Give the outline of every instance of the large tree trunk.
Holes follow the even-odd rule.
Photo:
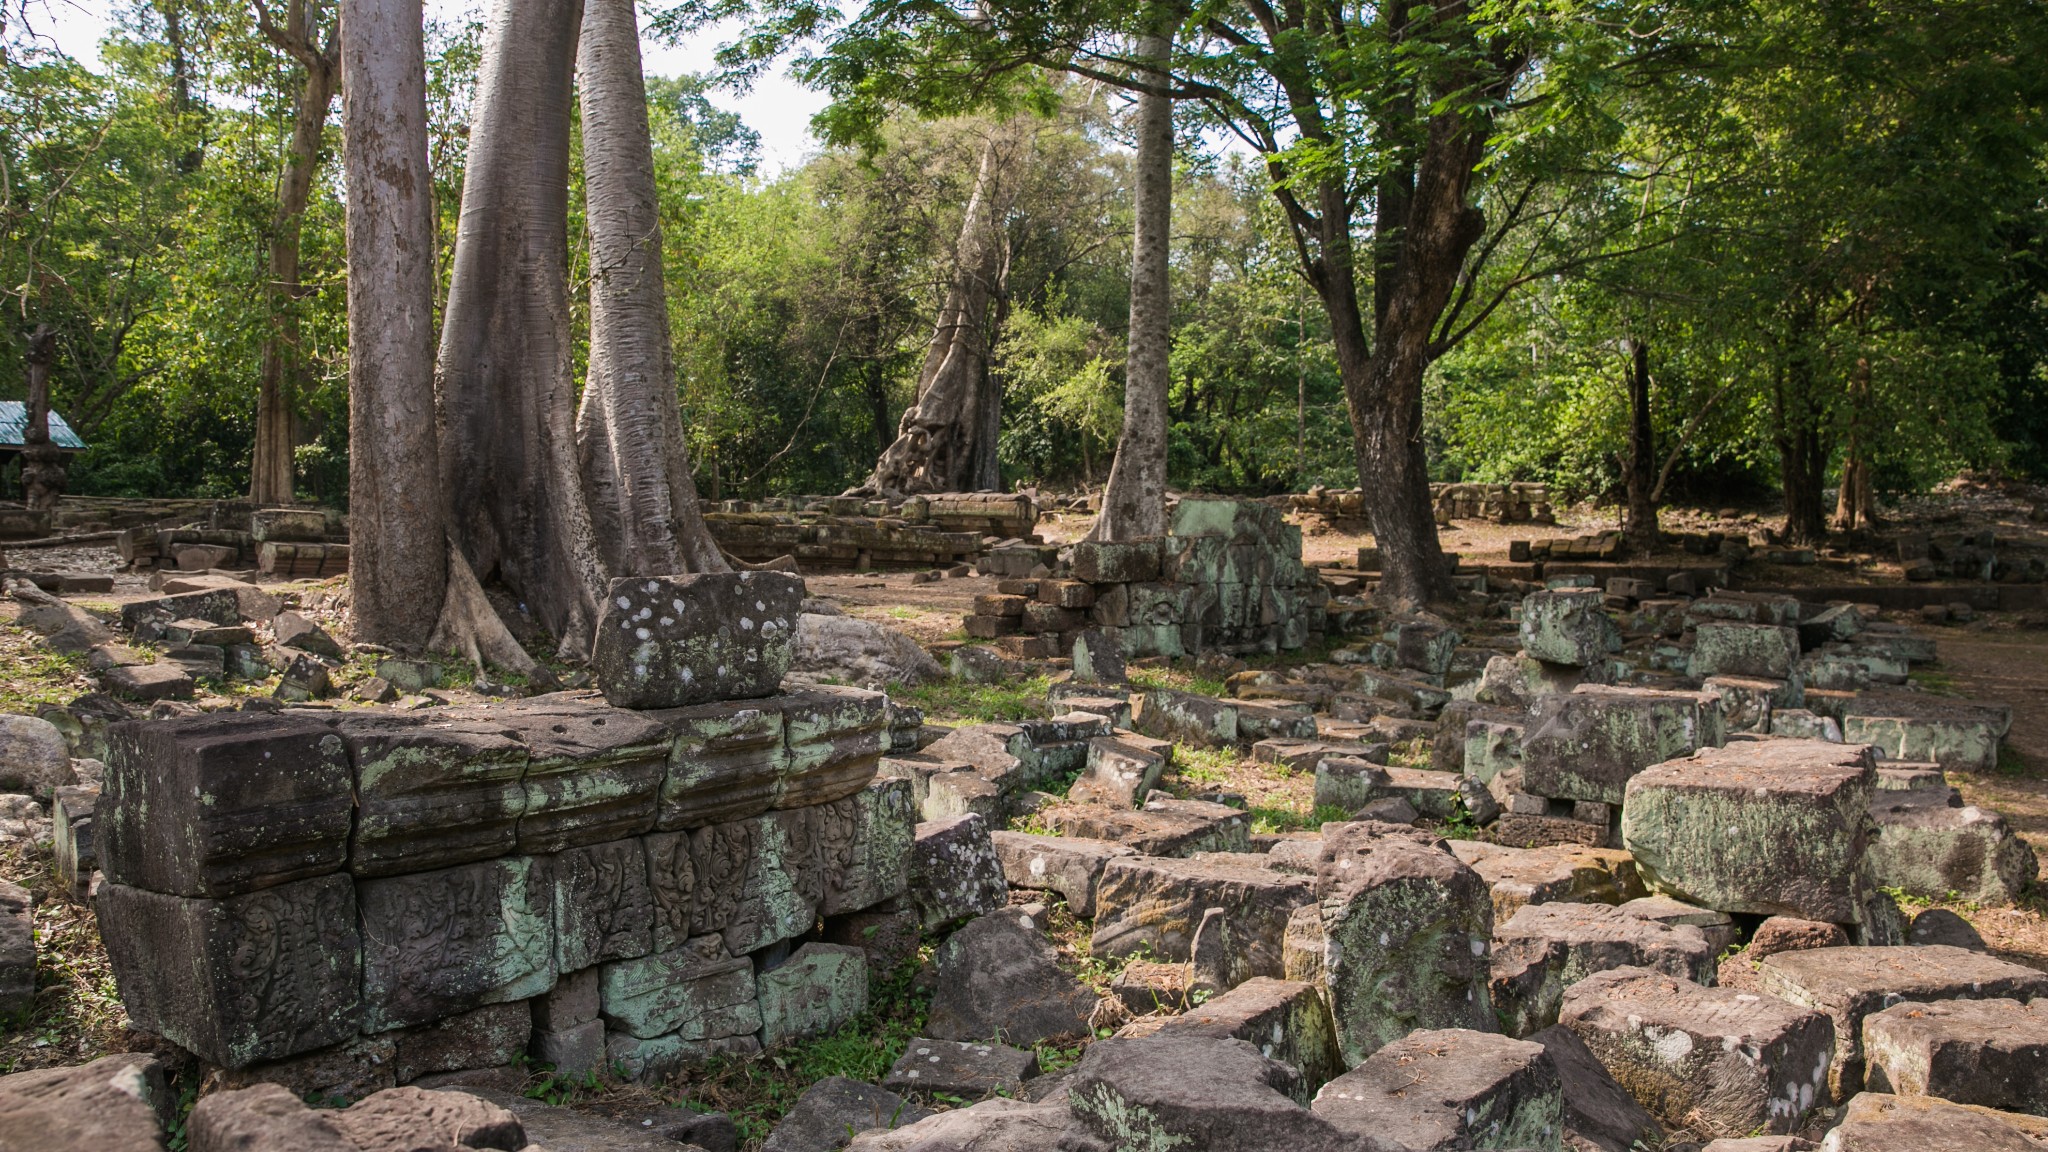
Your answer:
[[[25,506],[31,510],[54,510],[62,493],[66,477],[61,449],[52,443],[49,431],[50,397],[50,374],[55,355],[56,334],[49,326],[40,324],[30,334],[26,359],[26,414],[23,444],[21,480]]]
[[[1843,455],[1842,474],[1835,515],[1835,525],[1838,530],[1846,532],[1873,525],[1876,517],[1875,503],[1866,429],[1870,389],[1871,366],[1867,358],[1858,358],[1854,369],[1848,393],[1849,417]]]
[[[1787,543],[1800,547],[1819,545],[1825,538],[1823,486],[1830,451],[1821,424],[1822,413],[1814,397],[1813,366],[1805,354],[1796,354],[1786,369],[1787,385],[1780,388],[1777,435],[1786,520],[1783,534]]]
[[[1630,399],[1630,431],[1626,473],[1627,507],[1625,519],[1625,534],[1631,549],[1637,556],[1646,556],[1654,552],[1658,539],[1658,519],[1655,490],[1657,482],[1650,390],[1649,344],[1640,338],[1627,341],[1630,353],[1628,380]]]
[[[1487,127],[1456,114],[1443,114],[1430,121],[1428,141],[1417,166],[1405,220],[1379,219],[1379,227],[1398,226],[1400,243],[1392,257],[1391,282],[1376,301],[1377,323],[1370,356],[1360,365],[1360,349],[1348,338],[1339,342],[1339,366],[1353,429],[1355,452],[1364,498],[1382,558],[1381,592],[1393,598],[1427,602],[1449,599],[1454,591],[1436,532],[1423,439],[1422,385],[1432,357],[1434,329],[1449,302],[1467,253],[1483,232],[1483,216],[1465,202],[1482,151]],[[1326,251],[1334,245],[1345,254],[1343,277],[1333,267],[1323,290],[1348,296],[1345,311],[1356,316],[1356,292],[1349,287],[1349,239],[1334,236],[1330,221],[1349,223],[1342,186],[1326,185],[1321,193]],[[1335,311],[1333,325],[1347,327]]]
[[[449,503],[449,535],[478,578],[502,581],[571,656],[587,654],[605,578],[577,468],[567,273],[566,205],[572,75],[581,18],[580,0],[500,0],[488,22],[476,95],[453,269],[439,352],[442,486]]]
[[[589,371],[577,427],[583,477],[593,523],[607,567],[614,576],[730,570],[705,524],[691,472],[678,405],[663,278],[663,250],[636,18],[632,0],[586,0],[579,63],[587,211],[592,272]]]
[[[997,306],[1008,271],[1008,251],[1004,229],[1028,138],[1027,131],[1014,123],[995,126],[983,148],[957,245],[955,268],[921,372],[916,401],[901,415],[895,440],[883,452],[866,486],[875,492],[913,493],[960,491],[996,486],[994,424],[999,421],[988,364],[992,308]]]
[[[1167,530],[1166,509],[1170,325],[1169,264],[1173,163],[1172,99],[1164,93],[1141,92],[1138,98],[1137,150],[1134,166],[1134,226],[1124,420],[1093,538],[1114,541],[1161,535]],[[1155,64],[1147,79],[1163,85],[1171,47],[1171,33],[1147,35],[1138,44],[1138,58]]]
[[[351,593],[354,633],[361,641],[416,645],[434,628],[448,578],[434,401],[434,215],[428,158],[421,0],[342,0],[345,152],[347,211],[350,422]]]
[[[259,505],[290,503],[294,498],[294,449],[296,438],[296,396],[302,374],[297,355],[299,279],[302,224],[316,173],[323,136],[339,74],[338,12],[323,45],[317,43],[316,0],[292,0],[283,28],[273,26],[264,7],[258,8],[260,26],[267,39],[299,60],[305,72],[296,106],[293,131],[279,185],[268,253],[269,326],[263,341],[250,500]]]

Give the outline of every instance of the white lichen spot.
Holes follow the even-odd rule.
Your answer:
[[[635,635],[637,639],[644,641],[651,639],[652,634],[650,630],[644,627],[639,627],[635,629]]]

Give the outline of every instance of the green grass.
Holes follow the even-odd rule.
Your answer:
[[[2015,777],[2029,775],[2028,766],[2021,753],[2009,743],[2001,743],[1995,770],[1999,775]]]
[[[1274,834],[1318,829],[1325,823],[1350,820],[1350,813],[1339,805],[1314,805],[1308,812],[1293,806],[1269,805],[1249,809],[1253,833]]]
[[[1945,671],[1923,668],[1910,670],[1908,674],[1909,681],[1923,690],[1934,694],[1945,695],[1954,695],[1958,694],[1955,688],[1953,676]]]
[[[33,715],[40,706],[66,703],[88,689],[79,687],[77,678],[90,672],[85,653],[58,653],[44,646],[21,629],[7,627],[8,639],[18,641],[15,653],[6,659],[11,666],[6,676],[0,680],[0,711]]]
[[[1126,678],[1133,688],[1141,691],[1155,689],[1187,692],[1220,698],[1225,692],[1225,683],[1220,679],[1199,674],[1189,668],[1142,668],[1131,670]]]
[[[929,721],[959,723],[989,723],[1041,718],[1051,714],[1047,695],[1051,681],[1044,674],[998,685],[972,683],[949,677],[897,694],[897,698],[921,709]]]
[[[1175,744],[1170,771],[1183,782],[1189,784],[1218,785],[1227,783],[1243,757],[1234,749],[1193,747]]]

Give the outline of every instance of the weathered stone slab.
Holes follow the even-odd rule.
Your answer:
[[[1060,804],[1043,809],[1039,815],[1046,825],[1062,836],[1107,840],[1126,845],[1145,855],[1185,857],[1201,851],[1249,851],[1249,821],[1245,812],[1224,805],[1153,796],[1144,809],[1133,812],[1096,805]]]
[[[1282,1062],[1299,1071],[1301,1077],[1296,1099],[1305,1103],[1313,1099],[1315,1092],[1344,1071],[1337,1045],[1334,1021],[1317,987],[1309,983],[1256,976],[1182,1014],[1165,1018],[1155,1034],[1203,1036],[1215,1039],[1234,1038],[1253,1044],[1264,1057]]]
[[[1208,747],[1232,747],[1240,741],[1238,706],[1232,701],[1176,690],[1156,689],[1133,695],[1132,726],[1135,731],[1154,737]]]
[[[518,851],[525,853],[545,853],[637,835],[651,830],[671,748],[665,726],[634,712],[574,701],[494,705],[487,714],[514,734],[528,748],[529,758],[523,778],[526,805],[518,824]]]
[[[1723,953],[1738,939],[1738,932],[1730,914],[1689,904],[1661,895],[1653,895],[1628,900],[1619,906],[1624,913],[1674,926],[1687,925],[1700,929],[1717,956]]]
[[[118,698],[135,701],[170,700],[189,700],[195,695],[195,680],[183,668],[171,663],[116,665],[101,672],[100,679],[107,692]]]
[[[621,1071],[627,1079],[644,1081],[670,1078],[681,1072],[697,1068],[717,1058],[742,1059],[757,1055],[763,1051],[755,1035],[745,1034],[709,1040],[686,1039],[676,1032],[644,1040],[618,1030],[605,1033],[605,1066]]]
[[[1313,1111],[1344,1131],[1420,1150],[1468,1148],[1558,1148],[1563,1126],[1563,1097],[1556,1068],[1541,1044],[1478,1031],[1445,1029],[1417,1031],[1384,1047],[1355,1068],[1325,1085],[1315,1098]]]
[[[1360,758],[1333,756],[1319,760],[1315,766],[1315,804],[1319,807],[1328,806],[1354,812],[1387,795],[1391,777],[1387,766]]]
[[[1933,762],[1950,771],[1991,772],[1997,767],[1999,744],[2012,723],[2010,706],[1976,703],[1915,692],[1887,691],[1860,694],[1845,707],[1841,720],[1845,741],[1877,745],[1888,760]]]
[[[530,1002],[522,1000],[488,1005],[427,1024],[388,1034],[394,1042],[394,1075],[400,1085],[437,1073],[499,1067],[512,1063],[526,1051],[533,1032]]]
[[[189,1152],[240,1152],[245,1149],[288,1148],[305,1152],[361,1152],[359,1146],[344,1134],[329,1112],[313,1110],[284,1087],[274,1084],[259,1084],[249,1088],[215,1093],[197,1102],[188,1119],[187,1132]]]
[[[1098,999],[1095,993],[1057,965],[1056,952],[1040,926],[1015,910],[1005,909],[977,917],[947,939],[934,958],[937,987],[926,1027],[929,1035],[939,1039],[984,1041],[993,1039],[1027,1048],[1052,1039],[1068,1040],[1089,1035],[1089,1019]]]
[[[160,1148],[162,1131],[173,1118],[178,1104],[166,1084],[162,1066],[147,1054],[109,1055],[79,1066],[39,1069],[0,1077],[0,1138],[10,1150],[41,1152],[137,1152]]]
[[[807,809],[780,811],[697,829],[689,834],[694,883],[690,891],[690,936],[721,934],[729,951],[739,955],[804,934],[814,925],[823,891],[823,860]],[[671,920],[662,903],[670,897],[657,870],[654,882],[658,921]]]
[[[1207,909],[1223,909],[1233,947],[1233,984],[1257,976],[1283,976],[1281,949],[1288,919],[1296,908],[1316,901],[1315,886],[1309,878],[1223,861],[1125,856],[1106,863],[1096,897],[1096,913],[1089,951],[1096,956],[1125,957],[1142,953],[1159,960],[1182,961],[1190,959],[1197,929]]]
[[[880,756],[889,749],[888,698],[884,693],[843,687],[817,686],[787,697],[782,709],[785,720],[785,743],[775,807],[790,808],[827,803],[856,794],[874,780]]]
[[[1597,663],[1621,647],[1619,630],[1604,610],[1604,593],[1590,589],[1563,589],[1530,593],[1521,603],[1520,637],[1524,651],[1531,657],[1548,663],[1583,667]]]
[[[1259,741],[1252,746],[1252,758],[1257,762],[1283,765],[1296,771],[1311,772],[1325,759],[1331,757],[1346,757],[1383,765],[1387,763],[1390,746],[1384,742],[1287,738],[1271,738]]]
[[[600,978],[600,1013],[610,1028],[643,1040],[672,1035],[682,1040],[701,1041],[758,1033],[763,1024],[753,963],[744,957],[709,959],[688,945],[671,951],[603,965]]]
[[[1324,971],[1345,1062],[1355,1066],[1380,1048],[1418,1028],[1463,1027],[1486,1030],[1495,1027],[1488,1001],[1486,958],[1492,933],[1491,897],[1484,880],[1437,842],[1423,835],[1376,825],[1325,825],[1325,859],[1318,876],[1324,934]]]
[[[552,890],[546,861],[514,856],[430,872],[363,880],[357,886],[364,935],[363,988],[365,1032],[422,1024],[484,1005],[528,998],[546,992],[555,982]]]
[[[1865,1091],[1849,1101],[1840,1121],[1820,1146],[1822,1152],[1927,1152],[1932,1149],[1966,1149],[1970,1152],[2038,1152],[2039,1145],[2021,1125],[2032,1119],[1923,1096],[1900,1096]]]
[[[506,728],[485,721],[435,717],[429,721],[384,712],[347,716],[338,730],[354,772],[358,811],[350,842],[350,870],[364,877],[430,870],[509,854],[515,847],[519,819],[528,801],[523,782],[528,750]]]
[[[671,708],[704,702],[752,699],[775,695],[789,667],[796,622],[804,592],[801,579],[779,572],[743,572],[615,579],[611,582],[597,626],[591,665],[598,686],[613,705],[628,708]]]
[[[640,839],[628,839],[566,850],[553,857],[547,870],[554,889],[551,899],[554,921],[554,964],[556,972],[571,973],[604,961],[644,956],[653,950],[655,909],[645,845]]]
[[[845,1145],[849,1135],[877,1129],[885,1131],[915,1124],[930,1114],[891,1091],[839,1076],[826,1077],[805,1090],[761,1147],[763,1152],[834,1152]]]
[[[1167,757],[1158,751],[1113,737],[1097,737],[1090,741],[1086,768],[1068,791],[1068,798],[1076,802],[1101,804],[1121,808],[1137,808],[1157,784],[1167,765]]]
[[[804,944],[786,962],[757,976],[757,992],[763,1045],[772,1048],[792,1039],[830,1032],[864,1012],[868,1003],[868,972],[864,953],[858,948],[814,942]]]
[[[916,1038],[909,1042],[904,1053],[881,1081],[885,1090],[928,1099],[942,1095],[976,1100],[999,1093],[1013,1095],[1039,1070],[1034,1052],[990,1041],[949,1040],[941,1038]]]
[[[1594,974],[1565,991],[1559,1021],[1581,1038],[1637,1100],[1666,1126],[1714,1135],[1746,1135],[1757,1132],[1792,1133],[1815,1104],[1825,1102],[1834,1040],[1826,1017],[1770,996],[1698,985],[1688,980],[1636,967]]]
[[[990,835],[1009,887],[1056,892],[1064,899],[1075,916],[1086,919],[1095,917],[1096,893],[1104,869],[1111,860],[1136,855],[1135,850],[1123,844],[1074,836],[1048,836],[998,830]]]
[[[237,1068],[312,1051],[352,1038],[362,1025],[363,952],[354,887],[346,876],[327,876],[272,887],[220,900],[164,895],[110,882],[102,885],[96,904],[100,928],[126,1011],[137,1029],[161,1035],[217,1065]]]
[[[7,881],[0,881],[0,1021],[25,1021],[34,1008],[36,993],[36,950],[31,896],[26,889]]]
[[[353,814],[350,769],[341,738],[324,725],[292,717],[246,714],[201,716],[167,721],[130,721],[114,727],[106,785],[98,811],[102,866],[109,880],[168,894],[223,897],[339,870],[345,861]]]
[[[1543,1046],[1557,1071],[1563,1098],[1563,1146],[1576,1152],[1632,1152],[1639,1147],[1658,1147],[1665,1137],[1660,1125],[1615,1079],[1596,1054],[1573,1032],[1558,1024],[1527,1038]]]
[[[1772,740],[1731,745],[1646,769],[1629,782],[1622,820],[1623,842],[1649,886],[1681,900],[1722,911],[1789,915],[1838,923],[1860,923],[1868,883],[1861,864],[1873,830],[1867,808],[1876,788],[1869,748],[1813,741]]]
[[[907,781],[878,779],[854,795],[811,809],[811,818],[820,850],[824,885],[819,914],[833,916],[868,908],[906,894],[909,887],[916,818]]]
[[[1490,963],[1492,1003],[1504,1032],[1524,1037],[1555,1024],[1565,990],[1593,973],[1626,967],[1652,970],[1705,985],[1714,983],[1718,954],[1698,928],[1637,918],[1606,904],[1545,903],[1525,906],[1496,926]]]
[[[1090,1133],[1111,1148],[1191,1149],[1238,1149],[1247,1152],[1333,1152],[1359,1149],[1359,1142],[1289,1098],[1298,1076],[1293,1069],[1261,1056],[1253,1046],[1241,1040],[1191,1036],[1156,1035],[1143,1038],[1113,1038],[1093,1043],[1068,1078],[1068,1107]]]
[[[1688,664],[1688,674],[1695,677],[1735,676],[1777,680],[1788,680],[1797,666],[1800,650],[1797,630],[1791,627],[1767,624],[1708,621],[1699,624],[1694,633],[1694,644]]]
[[[1705,692],[1669,692],[1635,688],[1583,685],[1571,692],[1539,699],[1521,750],[1524,789],[1537,795],[1620,805],[1628,780],[1646,767],[1691,754],[1696,749],[1726,743],[1719,696]]]
[[[2012,999],[1989,999],[1902,1003],[1868,1016],[1862,1024],[1868,1091],[1914,1096],[1934,1096],[1955,1102],[2026,1113],[2048,1114],[2048,1001],[2037,1008]]]
[[[1630,854],[1618,850],[1569,845],[1524,849],[1474,840],[1449,841],[1450,850],[1479,874],[1491,888],[1495,923],[1503,924],[1524,905],[1564,902],[1614,905],[1646,894]]]
[[[912,879],[910,894],[927,930],[939,928],[958,920],[999,909],[1008,901],[1002,866],[991,841],[987,824],[979,816],[970,814],[917,825],[911,865]]]
[[[648,717],[662,723],[673,736],[668,771],[661,787],[655,828],[664,831],[690,829],[755,816],[770,809],[777,796],[786,759],[785,722],[780,700],[726,701],[648,712]]]
[[[1845,1101],[1863,1087],[1863,1020],[1901,1000],[1921,1002],[2007,998],[2027,1000],[2048,992],[2048,974],[1975,952],[1947,946],[1900,946],[1896,947],[1851,947],[1782,952],[1763,959],[1757,973],[1760,988],[1791,1003],[1824,1012],[1834,1025],[1835,1052],[1828,1085],[1837,1101]]]
[[[2037,877],[2038,865],[2033,851],[1996,811],[1963,804],[1956,791],[1946,786],[1908,791],[1878,790],[1869,808],[1878,830],[1867,857],[1874,884],[1928,900],[1957,899],[1983,904],[2010,904]]]

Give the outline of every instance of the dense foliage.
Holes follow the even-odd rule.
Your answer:
[[[1881,489],[1914,489],[1966,465],[2048,474],[2048,70],[2048,24],[2029,0],[1718,0],[1570,9],[1585,25],[1564,35],[1540,5],[1486,7],[1543,54],[1499,107],[1475,201],[1491,227],[1460,281],[1471,303],[1430,371],[1425,399],[1430,469],[1438,478],[1543,479],[1589,495],[1616,491],[1630,423],[1625,373],[1634,347],[1648,346],[1656,449],[1671,494],[1716,499],[1778,491],[1815,506],[1851,452],[1868,463]],[[708,99],[705,77],[649,83],[681,404],[706,495],[835,491],[864,477],[910,399],[945,287],[980,142],[1003,117],[1029,118],[1032,156],[1010,215],[993,367],[1004,393],[1004,478],[1019,484],[1100,484],[1120,428],[1129,255],[1128,95],[1106,83],[1018,66],[1007,100],[965,87],[914,95],[958,114],[933,121],[909,112],[901,87],[864,83],[832,113],[847,140],[778,173],[758,169],[758,137]],[[280,306],[297,310],[298,484],[306,499],[345,500],[347,435],[339,108],[302,224],[302,296],[282,303],[263,283],[300,65],[259,34],[254,8],[221,0],[152,0],[122,11],[96,68],[65,57],[18,23],[7,25],[0,101],[1,399],[22,396],[25,340],[38,324],[58,331],[55,405],[94,446],[71,469],[74,493],[236,495],[248,487],[261,342]],[[1283,98],[1226,38],[1235,5],[1190,17],[1189,69],[1240,101],[1187,99],[1174,212],[1170,479],[1179,487],[1255,492],[1358,483],[1331,335],[1267,165],[1227,130]],[[429,29],[430,130],[445,258],[456,218],[478,34],[474,23]],[[1363,120],[1400,71],[1439,65],[1363,46],[1343,58],[1327,22],[1289,33],[1354,71],[1337,89]],[[1357,157],[1364,131],[1323,151],[1286,143],[1287,180]],[[840,78],[901,63],[876,44],[844,49],[812,73]],[[1122,9],[1047,6],[1048,18],[1097,20],[1113,35]],[[663,9],[669,35],[736,4]],[[1338,26],[1371,24],[1377,9],[1334,6]],[[812,9],[784,41],[824,31],[825,10]],[[1365,298],[1379,270],[1359,261]]]

